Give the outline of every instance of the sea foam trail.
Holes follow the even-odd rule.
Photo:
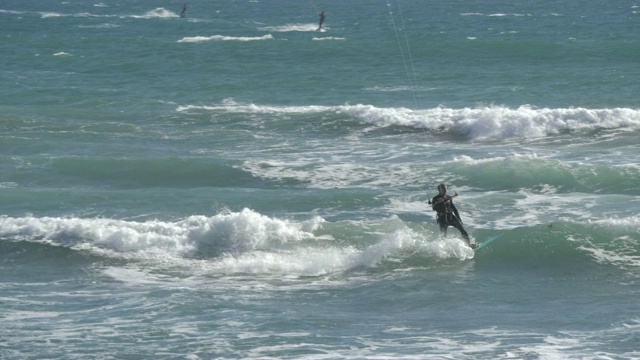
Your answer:
[[[185,37],[177,41],[179,43],[193,43],[211,41],[242,41],[240,42],[252,41],[271,40],[275,38],[270,34],[258,37],[237,37],[220,35],[206,36]]]
[[[600,226],[612,229],[619,231],[624,231],[633,232],[640,235],[640,215],[635,216],[627,217],[621,217],[608,218],[596,220],[593,220],[592,223]]]
[[[362,104],[334,106],[282,106],[247,104],[240,103],[227,99],[219,105],[201,106],[189,105],[177,107],[178,112],[195,111],[203,111],[261,114],[286,114],[299,113],[304,114],[330,112],[346,115],[362,123],[382,127],[397,126],[431,130],[440,132],[445,131],[464,136],[471,139],[530,138],[537,138],[567,132],[575,132],[594,131],[604,129],[616,129],[631,131],[640,129],[640,110],[628,108],[596,109],[578,108],[537,108],[526,105],[515,108],[500,106],[489,106],[459,109],[439,107],[429,109],[385,108]]]
[[[35,14],[39,14],[41,18],[45,19],[52,18],[66,17],[89,18],[123,18],[146,19],[171,19],[180,18],[179,14],[161,7],[147,12],[141,15],[124,15],[102,14],[95,14],[87,12],[77,13],[42,12],[35,12]],[[29,12],[8,12],[6,13],[23,14],[29,14]],[[108,7],[106,6],[97,6],[97,3],[94,7]]]
[[[157,8],[139,16],[137,15],[133,15],[129,17],[135,18],[148,19],[159,18],[163,19],[174,18],[179,18],[180,16],[174,12],[171,11],[161,7],[162,8]]]
[[[297,24],[288,24],[280,26],[266,26],[258,29],[264,31],[283,32],[314,32],[318,30],[318,24],[312,23],[301,23]]]

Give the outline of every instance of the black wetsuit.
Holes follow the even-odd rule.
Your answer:
[[[318,30],[320,30],[322,27],[323,23],[325,19],[325,15],[324,12],[320,12],[322,13],[319,13],[319,17],[320,17]]]
[[[432,200],[432,209],[437,212],[437,222],[440,228],[441,234],[446,236],[448,226],[452,226],[459,230],[464,239],[469,243],[470,242],[468,234],[464,228],[457,209],[453,203],[452,199],[445,201],[438,201],[448,195],[437,194]]]

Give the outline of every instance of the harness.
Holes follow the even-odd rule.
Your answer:
[[[436,211],[437,219],[439,222],[443,221],[447,223],[454,220],[455,216],[452,210],[452,205],[450,201],[446,201],[442,206],[444,211]]]

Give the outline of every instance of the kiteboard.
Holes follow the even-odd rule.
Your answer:
[[[488,246],[492,243],[494,242],[502,236],[502,232],[498,234],[493,236],[480,243],[475,249],[476,251],[484,248]]]

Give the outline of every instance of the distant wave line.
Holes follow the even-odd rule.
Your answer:
[[[628,108],[607,108],[599,109],[577,108],[538,108],[528,105],[513,108],[495,105],[461,108],[434,107],[429,109],[383,108],[365,104],[332,106],[270,106],[240,103],[227,99],[221,105],[203,106],[189,105],[177,107],[178,112],[200,110],[239,113],[302,113],[334,112],[348,115],[363,123],[380,127],[403,126],[420,129],[447,130],[476,139],[507,138],[534,138],[561,133],[565,131],[593,131],[603,129],[618,129],[632,131],[640,129],[640,110]]]
[[[288,25],[276,26],[266,26],[258,28],[258,30],[266,31],[281,32],[314,32],[318,30],[317,24],[286,24]]]
[[[335,40],[339,41],[346,40],[346,38],[340,37],[315,37],[311,40],[316,41],[322,41]]]
[[[68,17],[104,18],[125,18],[148,19],[152,19],[156,18],[165,19],[180,18],[179,14],[161,7],[149,11],[141,15],[126,15],[104,14],[100,14],[100,15],[87,12],[75,13],[65,13],[46,11],[35,12],[19,11],[8,10],[0,9],[0,13],[23,15],[26,14],[35,14],[40,15],[41,18],[45,19],[49,18]]]
[[[275,38],[270,34],[259,37],[235,37],[219,35],[215,35],[207,37],[206,36],[186,37],[181,39],[176,42],[181,43],[190,43],[210,41],[252,41],[271,40]]]

